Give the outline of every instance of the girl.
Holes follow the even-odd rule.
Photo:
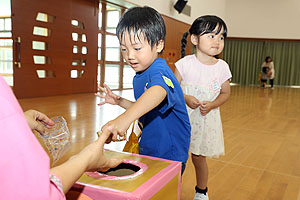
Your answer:
[[[175,63],[175,74],[183,90],[192,128],[191,137],[190,151],[192,155],[192,160],[195,168],[197,184],[195,188],[196,192],[193,200],[208,200],[207,190],[208,174],[208,168],[206,160],[206,156],[210,157],[224,155],[224,144],[222,126],[219,107],[227,101],[230,95],[230,80],[232,76],[228,64],[224,61],[217,58],[224,48],[224,40],[227,35],[227,27],[223,20],[216,16],[207,15],[198,18],[194,21],[189,30],[191,37],[191,41],[196,49],[196,54],[186,56]],[[188,34],[184,34],[184,38],[182,39],[183,53],[186,42],[186,38]]]

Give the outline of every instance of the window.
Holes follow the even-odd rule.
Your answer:
[[[120,78],[119,69],[119,65],[107,64],[106,63],[105,70],[105,81],[106,79],[105,83],[112,89],[118,89],[119,87],[119,76]]]
[[[121,10],[114,6],[110,6],[109,3],[106,7],[107,13],[107,24],[106,31],[112,33],[116,34],[116,29],[120,16],[120,14]]]
[[[8,74],[12,74],[13,72],[13,68],[12,64],[13,60],[12,51],[12,46],[13,42],[12,39],[0,39],[0,73]]]
[[[120,46],[119,41],[117,37],[118,36],[110,35],[106,35],[106,53],[105,60],[108,61],[120,61]]]
[[[13,47],[12,49],[13,43],[12,36],[11,15],[11,11],[10,0],[1,0],[0,7],[0,60],[0,73],[2,76],[10,86],[13,86]]]
[[[99,5],[99,10],[98,25],[99,29],[98,36],[98,73],[97,80],[98,84],[103,85],[104,82],[112,88],[110,89],[117,89],[132,88],[132,79],[135,74],[134,70],[123,61],[120,50],[120,45],[118,39],[116,35],[116,28],[120,18],[122,14],[125,10],[125,8],[120,6],[109,4],[110,3],[101,2]]]
[[[133,83],[132,85],[133,79],[133,78],[135,75],[135,71],[128,65],[124,65],[123,75],[124,73],[123,80],[123,88],[133,88]]]
[[[101,60],[101,43],[102,37],[101,33],[98,33],[98,60]]]

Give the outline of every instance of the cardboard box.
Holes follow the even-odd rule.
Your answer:
[[[180,199],[181,169],[181,162],[172,161],[146,156],[122,152],[109,151],[105,151],[105,155],[110,158],[117,158],[124,159],[124,163],[129,163],[137,166],[141,169],[133,174],[122,176],[117,176],[107,175],[99,172],[85,173],[71,189],[67,194],[67,199],[74,200],[72,199],[82,200],[95,199],[118,200],[126,199],[127,200],[144,200],[148,199],[163,200],[173,200]]]

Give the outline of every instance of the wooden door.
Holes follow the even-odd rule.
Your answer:
[[[166,34],[165,47],[164,51],[162,55],[162,58],[166,59],[167,62],[169,66],[174,72],[175,68],[175,64],[181,57],[181,41],[183,34],[189,30],[190,26],[190,25],[173,19],[167,16],[163,16],[166,26]],[[187,45],[185,49],[186,55],[190,55],[191,53],[192,45],[190,41],[190,35],[187,39]]]
[[[95,92],[97,81],[97,40],[98,18],[98,0],[31,0],[12,0],[12,28],[14,43],[14,84],[13,89],[17,98],[35,97],[88,92]]]

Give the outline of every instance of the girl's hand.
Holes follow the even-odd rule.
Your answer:
[[[205,102],[200,102],[200,111],[201,115],[205,116],[205,115],[209,113],[213,107],[212,108],[212,104],[211,102],[203,101]]]
[[[100,106],[106,104],[104,103],[108,103],[114,105],[119,105],[120,101],[120,99],[121,97],[113,93],[110,89],[105,83],[104,86],[105,87],[98,86],[98,87],[100,91],[100,92],[104,92],[105,93],[104,95],[96,93],[95,95],[99,97],[104,99],[104,101],[100,102],[98,105]]]
[[[185,99],[186,103],[190,108],[195,109],[198,107],[199,107],[200,103],[200,101],[196,98],[193,96],[189,95],[185,95]]]
[[[124,137],[126,132],[128,129],[130,125],[130,121],[129,124],[126,119],[125,120],[121,114],[120,116],[115,119],[108,122],[101,128],[102,134],[108,135],[107,136],[107,138],[106,143],[110,143],[112,141],[116,141],[118,140],[117,136],[120,135],[118,136]]]

